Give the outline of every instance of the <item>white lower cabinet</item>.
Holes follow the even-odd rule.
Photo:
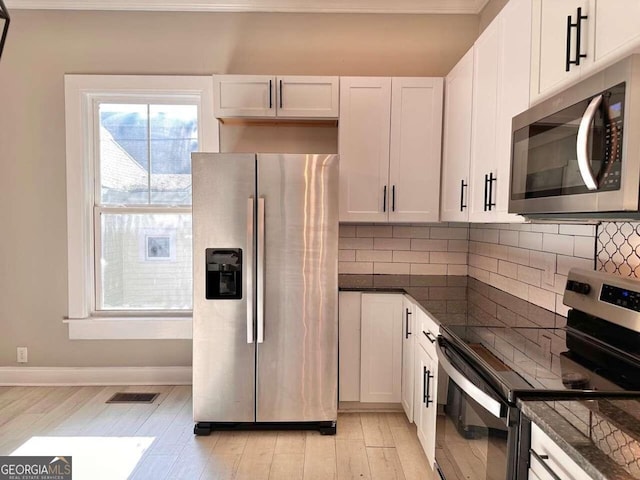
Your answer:
[[[361,309],[361,359],[360,382],[360,402],[401,403],[402,372],[402,349],[403,295],[397,294],[373,294],[363,293],[362,298]]]
[[[346,292],[339,292],[339,400],[344,402],[353,401],[360,401],[360,375],[361,353],[360,347],[361,343],[361,292]]]
[[[435,434],[437,402],[437,379],[438,375],[437,360],[431,356],[423,346],[417,344],[415,354],[415,379],[414,386],[415,390],[414,405],[414,421],[416,425],[418,437],[427,457],[430,467],[433,467],[435,459]]]
[[[408,297],[404,296],[403,301],[402,356],[402,374],[401,403],[409,421],[413,423],[414,399],[414,355],[415,347],[414,316],[417,309],[415,305]]]
[[[583,470],[547,435],[535,424],[531,423],[531,450],[529,476],[529,480],[589,480],[592,478]]]

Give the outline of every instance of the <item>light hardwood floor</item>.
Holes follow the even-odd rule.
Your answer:
[[[238,479],[263,480],[314,479],[431,480],[433,476],[416,436],[415,426],[409,424],[403,413],[340,413],[337,436],[322,436],[316,432],[279,431],[215,432],[209,437],[194,437],[191,404],[191,386],[161,386],[156,387],[0,387],[0,455],[11,454],[73,456],[74,480],[163,479]],[[106,400],[118,391],[141,391],[162,393],[152,405],[106,404]]]

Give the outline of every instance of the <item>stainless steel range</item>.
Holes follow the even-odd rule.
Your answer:
[[[460,480],[469,478],[506,480],[526,478],[526,455],[520,455],[528,440],[522,432],[517,399],[546,398],[586,398],[620,396],[640,396],[640,281],[592,271],[574,269],[569,274],[564,295],[564,303],[571,308],[565,325],[542,327],[519,327],[524,321],[506,324],[497,317],[493,321],[485,317],[480,325],[471,318],[466,325],[443,325],[438,343],[441,385],[436,432],[436,462],[441,479]]]

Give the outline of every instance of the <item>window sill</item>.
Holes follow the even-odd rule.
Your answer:
[[[148,340],[188,340],[192,339],[192,317],[152,317],[148,318],[132,317],[92,317],[84,319],[64,319],[64,323],[68,324],[70,340],[120,340],[125,339]]]

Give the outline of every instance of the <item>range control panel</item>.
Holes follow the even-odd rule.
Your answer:
[[[600,295],[600,301],[612,304],[638,312],[640,312],[640,292],[622,288],[607,284],[603,284]]]

